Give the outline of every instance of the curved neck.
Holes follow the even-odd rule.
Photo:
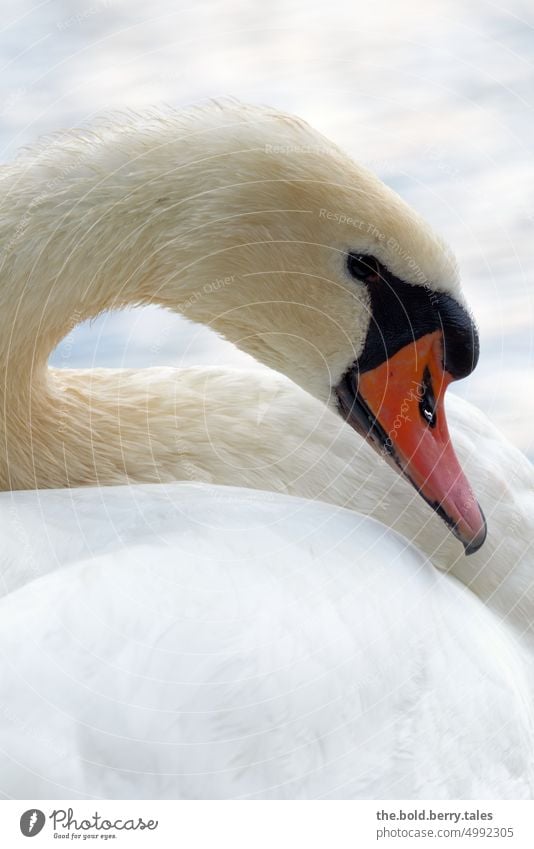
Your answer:
[[[181,249],[179,233],[171,234],[167,243],[163,243],[163,233],[150,226],[147,215],[161,221],[163,216],[145,207],[138,223],[132,224],[127,202],[122,206],[121,199],[128,194],[126,186],[116,190],[116,198],[106,196],[106,191],[96,183],[94,189],[86,188],[86,196],[93,196],[90,204],[71,202],[65,212],[55,198],[43,199],[42,206],[33,209],[22,239],[24,243],[3,256],[0,268],[0,279],[6,281],[0,290],[0,306],[3,331],[0,335],[0,361],[3,373],[12,374],[17,378],[43,369],[56,345],[79,323],[103,312],[131,305],[158,304],[175,308],[181,301],[194,303],[195,284],[190,275],[180,273],[180,263],[187,264],[186,251]],[[168,258],[172,252],[172,269]]]
[[[176,131],[171,137],[172,154],[153,129],[150,146],[141,127],[131,126],[127,144],[123,144],[120,128],[102,135],[97,145],[71,135],[54,140],[2,170],[3,209],[0,225],[0,353],[0,439],[0,487],[9,488],[53,487],[89,483],[117,483],[128,479],[129,469],[125,468],[116,388],[94,377],[77,381],[68,373],[48,371],[48,356],[77,323],[109,310],[131,305],[160,304],[195,318],[214,281],[211,263],[195,264],[194,257],[200,255],[194,232],[195,189],[203,187],[195,146]],[[139,436],[128,434],[132,440],[147,443],[146,423],[138,420]],[[171,190],[168,174],[169,166],[175,171]],[[124,390],[124,409],[133,403]],[[143,479],[157,479],[157,470]]]
[[[97,141],[68,134],[53,140],[3,170],[5,215],[0,218],[0,241],[5,247],[0,256],[0,439],[0,488],[52,487],[177,479],[184,476],[169,421],[176,422],[169,383],[147,390],[148,376],[122,380],[117,374],[91,371],[90,378],[64,370],[48,370],[48,356],[77,323],[128,305],[160,305],[211,327],[267,365],[298,379],[299,355],[287,356],[277,335],[267,332],[277,323],[272,309],[263,322],[262,311],[248,309],[248,272],[261,255],[262,238],[268,243],[265,202],[260,216],[247,213],[236,232],[233,220],[241,209],[257,208],[257,187],[244,181],[235,188],[235,162],[227,151],[234,149],[222,132],[211,133],[207,149],[211,156],[200,155],[198,135],[169,120],[163,125],[138,123],[103,130]],[[315,365],[308,360],[306,369],[313,375]],[[229,212],[222,220],[221,207]]]

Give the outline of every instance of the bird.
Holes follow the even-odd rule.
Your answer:
[[[445,417],[445,391],[453,380],[467,377],[477,365],[480,344],[451,249],[395,193],[301,120],[272,109],[223,100],[190,109],[118,113],[44,139],[2,168],[0,294],[2,383],[0,528],[7,543],[2,558],[3,610],[0,645],[15,708],[4,711],[5,794],[46,798],[70,796],[152,797],[531,797],[533,787],[529,647],[532,602],[529,550],[534,521],[532,468],[471,404],[447,394],[452,442]],[[221,367],[75,370],[49,368],[49,355],[74,326],[107,310],[154,303],[210,327],[268,368],[254,371]],[[316,698],[306,712],[310,682],[317,680]],[[226,631],[227,615],[236,617],[236,631]],[[81,667],[89,683],[77,686]]]

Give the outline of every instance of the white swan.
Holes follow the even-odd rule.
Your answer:
[[[184,113],[132,115],[99,124],[93,133],[59,134],[6,168],[3,176],[1,321],[2,417],[1,483],[11,489],[183,480],[253,487],[318,499],[374,516],[415,542],[436,564],[450,569],[483,599],[490,611],[447,576],[437,577],[404,542],[382,528],[329,507],[218,490],[183,485],[78,490],[65,492],[3,494],[0,518],[9,544],[3,558],[4,597],[0,644],[7,659],[16,644],[19,670],[10,677],[15,712],[4,717],[3,751],[10,764],[7,794],[48,795],[273,795],[528,796],[532,792],[530,686],[526,659],[499,625],[504,615],[520,635],[533,604],[527,557],[533,530],[531,470],[475,410],[458,401],[451,405],[457,447],[490,520],[488,540],[478,506],[449,446],[442,396],[451,378],[467,374],[477,361],[477,335],[464,305],[454,262],[447,249],[394,194],[301,122],[269,111],[228,104]],[[183,612],[183,589],[200,557],[227,567],[231,587],[241,580],[246,557],[252,589],[272,582],[269,552],[291,576],[290,560],[300,564],[298,602],[285,585],[264,603],[275,619],[295,603],[309,621],[308,595],[334,571],[349,577],[343,591],[355,599],[353,620],[333,600],[319,597],[301,647],[307,664],[333,638],[324,669],[332,669],[340,641],[351,659],[337,679],[339,696],[316,724],[301,720],[306,696],[279,693],[236,682],[234,650],[198,668],[192,716],[202,683],[221,687],[215,709],[235,723],[234,738],[224,723],[210,727],[210,740],[224,751],[214,770],[206,762],[206,737],[191,760],[163,762],[147,716],[122,708],[138,694],[152,702],[158,724],[170,696],[173,714],[186,712],[188,696],[179,686],[153,690],[149,665],[158,663],[157,642],[166,658],[161,675],[170,675],[174,633],[162,625],[160,604]],[[211,369],[71,372],[47,370],[48,354],[74,323],[110,307],[154,301],[211,325],[245,350],[299,382],[301,389],[277,374]],[[31,697],[32,649],[54,640],[49,611],[52,598],[61,618],[71,602],[84,634],[71,640],[94,643],[94,657],[85,660],[100,730],[92,733],[78,695],[44,671]],[[90,625],[95,606],[106,616],[108,599],[122,647],[127,680],[107,674],[101,658],[114,644]],[[246,661],[253,683],[265,668],[261,649],[270,614],[239,634],[253,647]],[[133,622],[127,604],[112,600],[126,581],[135,596],[156,580],[152,610]],[[383,460],[393,460],[435,506],[472,554],[469,559],[439,518]],[[186,603],[210,616],[218,604],[212,588],[194,585]],[[234,694],[278,704],[275,712],[252,711],[242,725]],[[137,684],[132,643],[138,626],[147,636],[143,675]],[[461,749],[431,756],[438,732],[449,740],[463,726]],[[180,651],[201,651],[204,629],[197,625],[181,636]],[[178,748],[207,727],[193,721],[170,733]],[[261,738],[266,720],[281,730],[274,759],[264,757],[273,735]],[[254,537],[232,530],[233,497]],[[63,654],[63,673],[74,679],[79,653],[72,648]],[[132,717],[130,740],[114,747],[124,716]],[[383,454],[374,453],[341,418],[338,408]],[[291,517],[274,544],[264,516],[278,529],[289,506]],[[496,465],[483,447],[496,444],[509,462]],[[319,556],[306,540],[317,522],[321,528]],[[214,512],[217,533],[194,529]],[[290,759],[296,734],[307,762]],[[404,616],[409,594],[418,628]],[[442,670],[458,669],[457,692]],[[385,713],[355,708],[379,700]],[[334,684],[325,680],[316,692],[319,702]],[[135,530],[140,505],[149,529]],[[378,576],[369,586],[369,550]],[[377,619],[362,618],[364,598]],[[342,733],[335,724],[346,696]],[[439,659],[435,645],[448,634]],[[47,729],[55,729],[45,757]],[[394,617],[398,631],[383,628]]]

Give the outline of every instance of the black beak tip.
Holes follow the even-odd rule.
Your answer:
[[[472,539],[468,541],[462,540],[464,547],[465,555],[468,556],[477,552],[483,545],[487,537],[487,524],[485,516],[479,504],[478,506],[483,520],[483,526],[477,535]]]

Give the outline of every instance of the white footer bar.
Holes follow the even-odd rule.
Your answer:
[[[329,849],[403,848],[418,849],[479,846],[519,849],[534,847],[534,802],[396,801],[179,801],[144,800],[62,801],[0,801],[0,845],[7,847],[25,846],[44,847],[71,844],[101,846],[183,847],[187,849]]]

